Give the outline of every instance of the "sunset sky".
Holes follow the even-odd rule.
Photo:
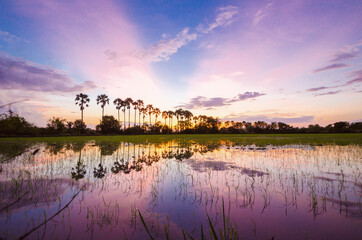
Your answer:
[[[280,121],[296,126],[306,126],[317,123],[323,125],[339,121],[362,121],[362,0],[339,1],[327,0],[260,1],[256,0],[232,1],[164,1],[58,0],[2,0],[0,4],[0,105],[23,99],[29,100],[12,106],[13,110],[31,122],[43,127],[52,115],[72,120],[81,118],[79,108],[74,104],[75,94],[82,92],[91,96],[90,107],[84,110],[85,123],[91,127],[98,123],[101,116],[101,108],[96,103],[96,95],[106,93],[112,101],[104,108],[107,115],[117,115],[113,99],[130,97],[134,100],[141,99],[147,104],[152,104],[162,110],[188,109],[194,113],[214,116],[223,120],[248,121]],[[2,113],[8,108],[1,108]]]

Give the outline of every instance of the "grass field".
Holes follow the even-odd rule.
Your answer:
[[[56,143],[65,142],[87,142],[93,140],[97,142],[119,142],[124,141],[134,143],[154,143],[165,142],[173,140],[180,141],[192,141],[200,143],[205,143],[213,141],[231,142],[237,144],[251,144],[262,145],[271,144],[275,145],[296,144],[312,144],[310,145],[324,144],[348,145],[349,144],[362,145],[362,133],[352,133],[354,134],[345,133],[343,134],[184,134],[162,135],[128,135],[106,136],[70,136],[48,137],[29,137],[7,138],[0,138],[0,143],[7,143],[26,142],[30,143],[39,142],[52,142]]]

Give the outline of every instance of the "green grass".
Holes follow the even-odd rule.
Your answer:
[[[344,134],[184,134],[162,135],[138,135],[98,136],[70,136],[48,137],[29,137],[7,138],[0,138],[0,143],[7,143],[26,142],[30,143],[39,142],[55,143],[68,142],[87,142],[93,140],[97,142],[119,142],[124,141],[134,143],[158,143],[167,142],[172,140],[179,141],[191,141],[199,143],[220,142],[228,142],[236,144],[251,144],[262,145],[271,144],[275,145],[296,144],[310,144],[314,145],[321,144],[349,145],[348,144],[362,145],[362,133],[346,133]]]

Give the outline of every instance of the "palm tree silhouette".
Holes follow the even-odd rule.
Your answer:
[[[172,131],[173,127],[172,129],[173,121],[173,116],[176,114],[174,112],[170,110],[169,112],[168,110],[168,116],[170,123],[171,131],[172,133]]]
[[[180,132],[180,117],[183,118],[183,112],[185,112],[181,109],[177,109],[175,112],[175,113],[177,120],[178,128],[178,132]]]
[[[134,118],[134,128],[136,125],[136,112],[138,108],[138,101],[134,101],[133,103],[132,101],[132,105],[134,106],[135,113]]]
[[[143,100],[139,100],[141,99],[137,100],[139,113],[139,126],[140,124],[140,120],[141,116],[140,118],[141,114],[141,110],[144,106],[144,104]]]
[[[90,106],[87,104],[91,101],[90,100],[87,94],[79,93],[81,94],[77,94],[75,100],[75,104],[79,106],[80,106],[81,114],[81,120],[83,123],[83,112],[84,108]]]
[[[164,118],[165,122],[165,127],[167,124],[166,123],[168,116],[168,112],[167,111],[163,111],[162,114],[162,118]]]
[[[161,113],[160,109],[159,108],[155,108],[153,112],[154,115],[155,113],[155,125],[157,123],[157,119],[158,117]]]
[[[146,107],[147,110],[149,115],[150,125],[151,127],[151,118],[153,111],[154,108],[153,107],[151,104],[148,104]]]
[[[104,113],[104,108],[106,104],[109,104],[109,99],[107,95],[105,94],[100,94],[102,95],[98,95],[97,98],[97,104],[101,103],[102,113],[102,119],[103,121]]]
[[[118,112],[118,122],[120,122],[120,108],[121,110],[123,100],[119,98],[116,98],[113,102],[116,106],[116,108]]]
[[[124,131],[126,127],[126,113],[125,112],[127,105],[126,101],[122,100],[121,103],[121,107],[123,107],[122,112],[123,110],[124,120],[124,124],[123,122],[124,127]]]
[[[125,101],[127,105],[127,109],[129,110],[129,117],[128,121],[129,119],[128,126],[130,129],[130,120],[131,122],[130,117],[130,111],[131,105],[133,102],[132,98],[126,98]]]

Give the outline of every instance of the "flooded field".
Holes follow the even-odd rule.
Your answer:
[[[0,156],[0,239],[7,239],[147,239],[283,239],[360,239],[362,232],[362,147],[358,145],[277,145],[241,145],[228,141],[202,142],[172,140],[157,144],[149,143],[107,142],[67,143],[6,144],[1,147]]]

